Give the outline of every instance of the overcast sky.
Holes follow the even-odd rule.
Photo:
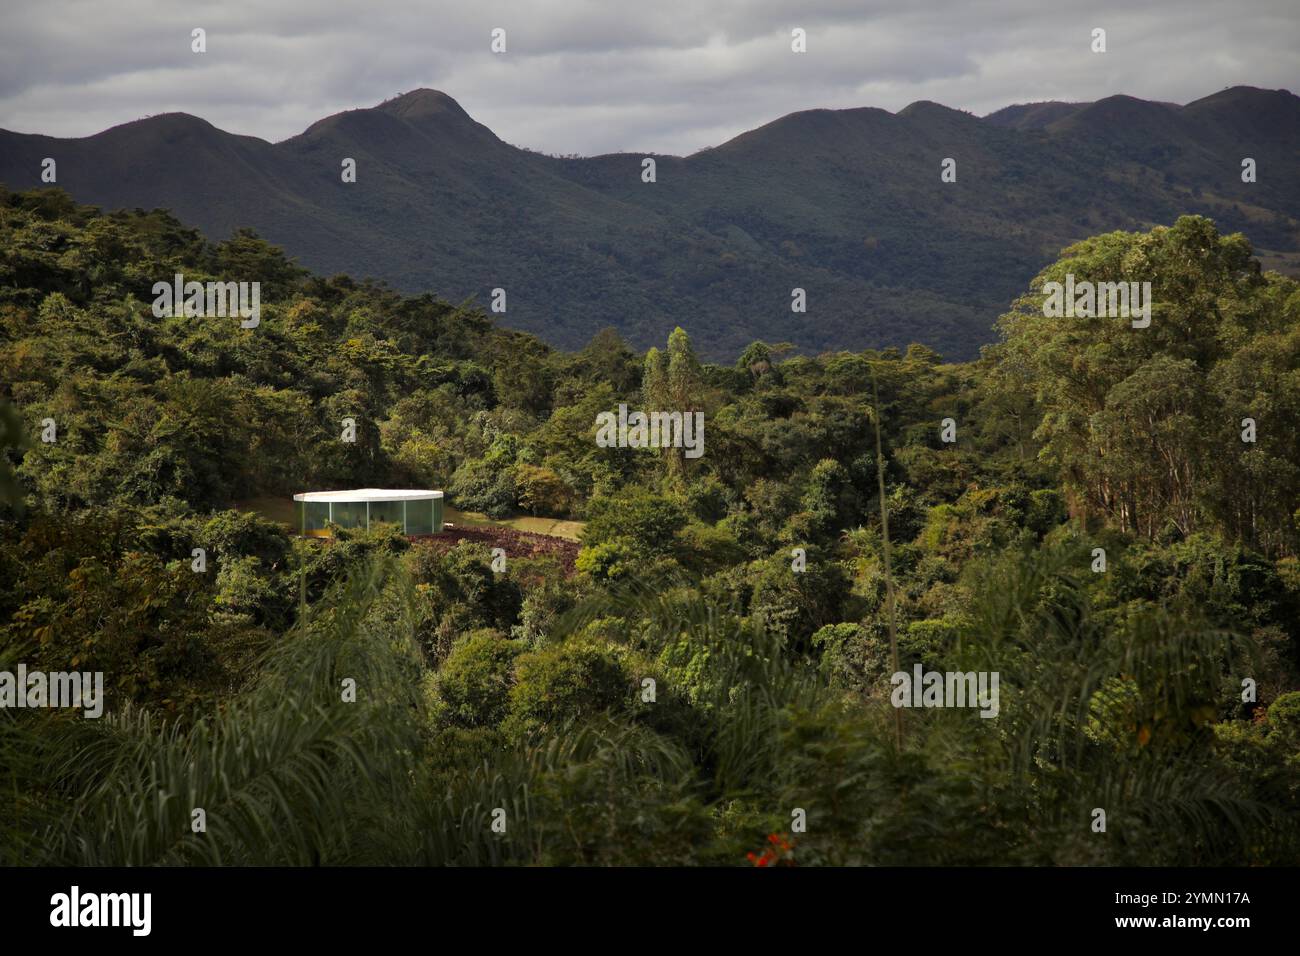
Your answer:
[[[893,111],[924,98],[981,115],[1014,102],[1095,99],[1118,92],[1182,104],[1236,84],[1300,91],[1300,0],[873,0],[534,0],[530,2],[415,0],[229,0],[206,4],[177,0],[0,0],[0,129],[79,137],[144,116],[175,110],[199,115],[228,131],[278,141],[296,134],[321,117],[424,86],[443,90],[507,142],[555,153],[591,154],[624,150],[687,154],[799,109],[875,106]],[[795,26],[807,31],[807,54],[792,54],[789,39]],[[190,32],[195,26],[207,30],[207,53],[192,54]],[[1106,28],[1108,53],[1089,51],[1093,27]],[[492,28],[506,29],[507,53],[490,52]]]

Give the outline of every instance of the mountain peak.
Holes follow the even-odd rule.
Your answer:
[[[1300,98],[1285,89],[1271,90],[1239,85],[1191,102],[1182,108],[1183,115],[1198,122],[1215,124],[1231,132],[1233,136],[1253,140],[1260,136],[1276,137],[1280,135],[1290,145],[1300,143]]]
[[[1027,103],[1013,104],[988,114],[983,118],[985,122],[998,126],[1017,129],[1040,129],[1058,120],[1070,115],[1092,104],[1085,102],[1041,101]]]
[[[488,128],[477,122],[450,96],[440,91],[426,88],[417,88],[384,101],[375,106],[348,110],[324,118],[316,122],[300,136],[286,142],[304,142],[339,136],[376,146],[383,144],[395,149],[407,149],[413,141],[411,137],[436,140],[446,145],[455,141],[475,148],[498,145],[500,141]]]
[[[1070,135],[1086,130],[1092,135],[1101,133],[1129,135],[1135,143],[1156,134],[1172,141],[1183,142],[1189,133],[1181,123],[1180,112],[1183,108],[1173,103],[1144,100],[1127,95],[1119,94],[1103,98],[1066,114],[1048,125],[1050,131]]]
[[[218,143],[227,140],[250,140],[250,137],[241,137],[226,133],[203,118],[184,112],[168,112],[145,117],[109,128],[88,138],[92,140],[116,141],[120,139],[128,139],[136,143],[153,143],[157,145],[180,142]]]
[[[899,118],[908,120],[926,127],[934,127],[953,124],[978,123],[978,118],[967,112],[951,108],[929,100],[920,100],[910,104],[896,114]]]
[[[416,120],[429,117],[453,117],[457,119],[471,120],[469,116],[454,98],[440,91],[427,88],[417,88],[382,103],[375,108],[407,120]]]
[[[380,114],[403,123],[425,135],[441,139],[451,137],[466,143],[473,143],[483,146],[496,146],[502,143],[490,129],[473,119],[454,98],[440,91],[426,88],[418,88],[381,103],[368,112]]]
[[[930,100],[918,100],[901,109],[897,115],[902,116],[925,115],[968,115],[959,110],[951,108]]]
[[[1230,102],[1238,103],[1243,102],[1267,102],[1293,100],[1297,97],[1289,91],[1284,89],[1273,90],[1244,85],[1239,85],[1230,87],[1188,103],[1188,108],[1203,104]]]
[[[205,119],[189,113],[175,111],[150,115],[136,120],[121,124],[109,129],[146,128],[165,130],[216,130],[215,126]]]

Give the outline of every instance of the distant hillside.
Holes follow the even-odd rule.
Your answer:
[[[58,184],[79,200],[109,208],[168,207],[215,239],[249,225],[317,271],[374,275],[402,290],[487,302],[494,286],[507,289],[506,323],[565,347],[579,348],[600,328],[614,324],[638,348],[659,341],[678,323],[699,330],[698,347],[707,357],[733,356],[754,339],[790,342],[811,351],[925,342],[952,358],[968,358],[989,338],[992,319],[1062,247],[1097,232],[1171,222],[1182,212],[1208,214],[1226,231],[1247,230],[1265,262],[1281,268],[1300,260],[1300,97],[1239,86],[1181,107],[1116,96],[1090,104],[1044,103],[1009,107],[982,118],[923,101],[894,114],[874,108],[797,112],[687,158],[657,156],[657,183],[642,183],[640,153],[557,159],[506,144],[442,92],[417,90],[376,106],[332,115],[280,144],[227,133],[187,114],[167,114],[132,122],[81,140],[0,131],[0,181],[15,189],[38,187],[42,157],[58,161]],[[1247,155],[1258,161],[1259,182],[1240,182],[1240,162]],[[789,310],[793,287],[807,289],[808,314]],[[342,158],[357,159],[358,182],[340,182]],[[940,162],[957,159],[957,183],[940,182]]]

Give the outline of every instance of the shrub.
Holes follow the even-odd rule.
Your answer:
[[[626,710],[632,701],[634,682],[612,647],[596,640],[576,638],[561,644],[528,653],[519,658],[515,672],[515,683],[510,692],[508,729],[512,736],[520,736],[539,731],[553,731],[568,721],[590,717],[607,710]]]
[[[523,651],[523,642],[505,639],[498,631],[485,629],[472,632],[456,643],[437,675],[438,715],[447,723],[464,728],[495,727],[505,718],[508,710],[509,693],[514,683],[514,662]]]

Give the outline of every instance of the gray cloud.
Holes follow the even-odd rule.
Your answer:
[[[228,0],[217,6],[173,0],[45,0],[5,12],[0,44],[0,128],[78,137],[147,115],[177,110],[199,115],[225,130],[275,141],[295,135],[323,116],[425,86],[443,90],[508,142],[550,152],[591,154],[622,150],[687,154],[799,109],[874,106],[895,110],[922,98],[982,114],[1014,102],[1095,99],[1115,93],[1183,103],[1233,85],[1287,87],[1300,75],[1300,20],[1293,0],[1158,0],[1141,6],[1129,0],[1044,5],[1043,0],[931,0],[810,0],[801,4],[762,0],[548,0],[543,3],[374,1],[340,6],[313,0]],[[1102,57],[1088,50],[1093,26],[1107,29],[1109,52]],[[503,57],[489,52],[490,30],[505,27],[509,50]],[[808,54],[790,53],[791,28],[808,30]],[[190,29],[207,29],[208,53],[190,53]]]

